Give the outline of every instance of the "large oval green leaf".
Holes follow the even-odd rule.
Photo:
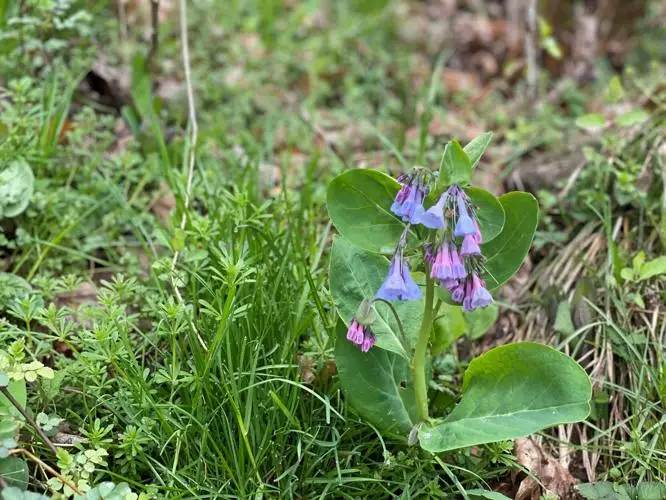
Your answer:
[[[374,425],[382,432],[405,438],[409,433],[416,419],[411,371],[408,362],[399,356],[386,350],[373,348],[367,353],[363,353],[354,345],[346,339],[346,327],[342,322],[338,322],[335,355],[338,374],[345,396],[362,417]]]
[[[481,246],[483,254],[486,258],[485,264],[487,271],[484,276],[488,289],[492,290],[502,285],[518,271],[528,252],[534,236],[538,221],[538,204],[535,198],[530,194],[522,192],[511,192],[500,197],[499,201],[504,209],[505,219],[502,231],[496,238]]]
[[[348,325],[353,318],[363,300],[374,296],[388,273],[389,261],[382,256],[360,249],[337,235],[333,241],[331,256],[330,273],[331,292],[341,318]],[[371,327],[377,338],[376,347],[394,352],[408,359],[408,354],[403,347],[397,322],[386,304],[377,303],[375,307],[378,314]],[[423,299],[418,301],[394,302],[394,307],[400,316],[407,338],[407,343],[412,345],[417,335],[423,310]]]
[[[505,215],[503,206],[497,198],[489,192],[479,188],[470,187],[464,190],[472,200],[477,209],[477,213],[479,224],[479,228],[482,234],[482,241],[489,242],[501,234],[503,228],[505,223]]]
[[[4,217],[15,217],[24,211],[27,207],[33,195],[34,183],[34,176],[30,166],[24,159],[16,159],[6,168],[0,170],[0,220]]]
[[[24,459],[17,457],[9,457],[0,459],[0,475],[7,485],[17,487],[23,489],[27,488],[28,485],[29,475],[28,467]]]
[[[378,171],[363,169],[355,169],[344,172],[333,179],[329,184],[327,192],[327,205],[329,214],[336,228],[349,241],[362,248],[373,252],[386,253],[392,252],[404,228],[403,222],[391,212],[390,208],[401,185],[396,180]]]
[[[573,359],[558,351],[545,345],[533,343],[519,343],[495,348],[473,360],[466,371],[464,378],[462,399],[453,411],[443,420],[433,426],[423,426],[418,433],[421,447],[432,452],[441,452],[481,444],[523,437],[545,428],[559,424],[575,422],[585,419],[589,415],[592,390],[588,375]]]

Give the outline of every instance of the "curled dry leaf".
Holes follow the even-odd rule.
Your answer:
[[[518,439],[515,444],[515,450],[517,461],[537,477],[544,487],[547,493],[554,495],[563,500],[578,498],[573,486],[578,482],[569,472],[567,468],[563,467],[555,458],[544,450],[531,438]],[[520,484],[515,500],[539,500],[542,494],[539,482],[529,475]]]
[[[100,54],[98,58],[93,64],[91,69],[85,78],[86,90],[91,94],[94,99],[102,104],[119,109],[132,103],[131,94],[131,77],[129,68],[125,67],[117,67],[111,64],[103,54]]]
[[[312,359],[307,358],[303,355],[298,355],[297,357],[299,368],[299,374],[302,381],[306,384],[310,384],[314,381],[315,377],[313,370],[314,366],[314,363]]]

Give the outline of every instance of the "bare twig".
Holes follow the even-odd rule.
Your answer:
[[[538,88],[538,76],[539,70],[537,58],[537,0],[527,0],[526,19],[525,50],[527,62],[527,95],[529,100],[532,105],[536,103]]]
[[[159,49],[159,14],[160,0],[151,0],[151,43],[149,52],[146,58],[146,67],[151,68],[154,58],[157,54]]]
[[[188,105],[188,113],[189,143],[187,153],[187,161],[188,169],[184,202],[180,225],[180,231],[184,230],[187,219],[187,213],[190,203],[194,170],[196,149],[198,134],[198,128],[192,83],[188,40],[187,21],[187,13],[186,0],[180,0],[180,30],[183,64],[186,82],[187,97]],[[180,251],[176,251],[173,256],[172,263],[172,285],[175,294],[179,301],[183,301],[180,291],[176,282],[175,269],[180,255]],[[195,325],[191,325],[196,334],[199,341],[203,348],[207,351],[207,346],[194,326]]]
[[[25,409],[14,397],[11,393],[6,386],[4,387],[0,387],[0,391],[15,407],[23,416],[26,420],[35,430],[42,440],[49,448],[55,456],[57,453],[57,449],[46,435],[39,425],[35,422]]]
[[[45,463],[36,456],[27,450],[22,448],[18,448],[9,451],[9,455],[22,454],[39,465],[61,481],[65,485],[66,485],[79,495],[83,495],[84,494],[75,484],[49,465]]]
[[[125,43],[128,41],[129,36],[128,31],[127,8],[127,0],[118,0],[117,3],[119,21],[120,33],[122,42]]]

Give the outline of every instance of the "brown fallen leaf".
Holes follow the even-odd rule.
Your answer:
[[[452,69],[445,69],[442,74],[442,82],[445,89],[450,93],[455,93],[463,91],[474,94],[480,89],[481,83],[477,74],[472,72],[463,71]]]
[[[118,0],[118,4],[124,4],[128,24],[132,26],[141,25],[150,25],[151,21],[151,10],[152,8],[150,0]],[[159,0],[158,5],[158,21],[161,25],[176,13],[177,7],[176,2],[172,0]]]
[[[84,303],[89,302],[95,302],[97,297],[97,289],[93,283],[85,282],[78,288],[70,292],[57,293],[54,298],[55,305],[59,308],[66,306],[74,310]]]
[[[165,225],[167,225],[171,214],[176,205],[176,201],[172,192],[165,183],[161,182],[158,194],[151,206],[151,210],[156,217]]]
[[[577,481],[564,466],[559,463],[554,457],[544,450],[530,437],[526,439],[518,439],[515,444],[515,453],[518,462],[530,471],[532,475],[537,477],[545,489],[545,493],[556,495],[560,500],[574,499],[578,498],[574,488]],[[515,500],[539,500],[542,494],[542,488],[538,481],[529,476],[521,481]]]
[[[314,367],[314,363],[312,359],[307,358],[303,355],[298,355],[297,358],[299,366],[299,374],[302,381],[306,384],[310,384],[315,380],[315,375],[313,371]]]
[[[119,67],[112,65],[104,55],[100,54],[97,59],[93,64],[84,81],[86,88],[82,89],[93,95],[93,99],[104,105],[119,109],[132,103],[131,94],[131,77],[129,67]]]

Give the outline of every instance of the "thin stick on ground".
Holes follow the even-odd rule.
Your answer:
[[[14,406],[22,415],[26,420],[35,430],[42,440],[52,452],[54,456],[57,454],[57,450],[55,446],[46,435],[39,425],[37,424],[18,401],[14,397],[8,389],[7,387],[0,387],[0,391]]]
[[[196,149],[198,133],[198,127],[191,75],[189,50],[187,24],[187,13],[186,0],[180,0],[180,32],[183,64],[186,82],[188,109],[188,118],[189,144],[187,152],[187,177],[183,208],[180,225],[180,231],[184,230],[187,219],[187,212],[189,208],[192,188]],[[183,300],[176,281],[175,270],[181,251],[176,251],[173,256],[172,263],[172,285],[175,294],[181,303]],[[191,325],[192,329],[196,332],[198,340],[204,349],[207,350],[207,346],[194,326],[195,325]]]
[[[539,71],[537,57],[537,0],[527,0],[526,19],[525,50],[527,65],[527,93],[529,101],[532,105],[536,104],[538,88],[538,73]]]
[[[153,61],[159,50],[159,16],[160,0],[151,0],[151,43],[149,52],[146,58],[146,67],[151,68],[153,63]]]
[[[55,469],[47,464],[41,460],[36,456],[27,450],[22,448],[18,448],[9,451],[10,456],[18,454],[24,455],[57,478],[63,484],[67,486],[73,490],[76,494],[80,495],[84,494],[74,483],[65,477]]]

